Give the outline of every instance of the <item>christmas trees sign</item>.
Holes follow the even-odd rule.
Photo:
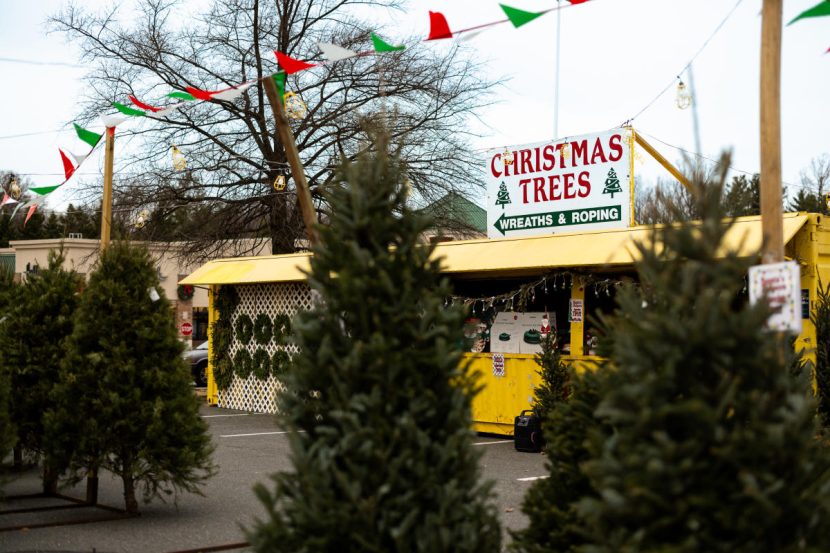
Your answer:
[[[627,227],[631,220],[631,136],[627,129],[614,129],[600,133],[513,147],[500,147],[489,151],[486,179],[488,190],[488,234],[490,238]],[[514,160],[509,165],[503,161],[507,156]]]

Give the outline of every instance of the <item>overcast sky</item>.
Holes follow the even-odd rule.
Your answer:
[[[562,11],[559,130],[554,136],[554,88],[557,16],[552,12],[517,30],[505,23],[465,43],[471,54],[484,61],[488,76],[499,79],[498,104],[479,112],[477,148],[500,147],[596,132],[621,125],[650,104],[632,123],[670,160],[680,160],[680,148],[694,152],[692,109],[680,110],[675,104],[676,77],[738,2],[734,0],[593,0]],[[751,173],[759,170],[759,117],[758,98],[761,0],[743,0],[693,63],[703,155],[714,159],[726,147],[734,151],[733,167]],[[77,111],[73,103],[83,91],[85,69],[0,61],[6,77],[0,96],[3,113],[0,135],[0,169],[26,173],[39,186],[63,181],[57,147],[82,150],[69,125]],[[815,158],[830,151],[830,53],[830,17],[805,20],[783,29],[782,109],[783,181],[797,187],[800,173]],[[47,35],[44,20],[64,3],[57,0],[0,0],[0,57],[77,64],[77,50],[60,35]],[[397,36],[428,33],[428,10],[443,12],[453,30],[505,18],[496,0],[412,0],[403,16],[379,8],[373,15],[384,37],[393,42]],[[646,183],[667,175],[644,155],[636,170]],[[506,4],[531,11],[555,6],[556,0],[506,0]],[[784,12],[785,23],[819,0],[787,0]],[[55,195],[52,205],[63,205],[74,197],[74,179]],[[84,164],[83,172],[98,172],[102,166],[99,158]],[[417,48],[445,48],[448,44],[426,43]],[[86,0],[83,5],[105,4],[97,0]],[[29,137],[4,137],[48,131]],[[670,84],[669,90],[655,101],[656,96]],[[688,84],[688,74],[679,75]]]

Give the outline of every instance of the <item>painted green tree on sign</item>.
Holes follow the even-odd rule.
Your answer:
[[[498,190],[497,196],[496,205],[501,205],[503,210],[505,205],[511,203],[508,190],[504,182],[502,182],[499,187],[499,192]]]
[[[605,187],[602,193],[605,194],[610,194],[613,200],[615,193],[621,193],[622,189],[617,175],[614,169],[610,168],[607,178],[605,182]]]

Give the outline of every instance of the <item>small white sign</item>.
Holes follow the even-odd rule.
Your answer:
[[[790,332],[798,335],[802,330],[800,270],[797,262],[787,262],[754,266],[750,268],[748,273],[749,283],[749,297],[751,305],[766,297],[772,312],[767,322],[767,326],[770,330]]]
[[[583,312],[584,300],[580,299],[570,299],[569,302],[569,322],[574,322],[579,323],[583,322]]]
[[[493,372],[494,377],[505,377],[505,362],[503,354],[492,354]]]

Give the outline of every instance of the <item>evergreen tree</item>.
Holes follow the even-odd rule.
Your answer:
[[[587,443],[589,433],[605,431],[593,413],[600,402],[602,385],[611,375],[604,370],[589,370],[579,374],[568,368],[567,380],[570,393],[567,398],[558,398],[551,406],[543,425],[543,430],[546,442],[545,452],[547,457],[546,467],[550,478],[535,481],[526,494],[521,508],[529,519],[527,528],[511,533],[513,538],[512,550],[524,553],[543,553],[548,552],[567,553],[576,550],[588,540],[580,531],[581,523],[577,508],[577,501],[594,494],[587,477],[581,470],[581,464],[589,458]]]
[[[726,176],[721,173],[719,182],[697,194],[703,222],[658,228],[649,243],[638,246],[640,289],[624,289],[618,296],[618,313],[605,320],[608,362],[626,383],[605,388],[595,414],[615,431],[611,438],[601,433],[589,433],[589,459],[582,464],[595,492],[576,503],[585,521],[582,532],[591,539],[590,551],[752,552],[769,551],[830,551],[830,450],[816,438],[815,409],[808,382],[795,377],[790,369],[793,355],[786,338],[763,329],[770,310],[762,301],[752,307],[738,300],[748,267],[756,261],[725,250],[724,236],[730,225],[722,222],[721,189]],[[719,167],[729,167],[728,158]]]
[[[51,414],[52,427],[75,439],[71,454],[74,480],[101,467],[122,478],[126,510],[133,513],[137,512],[136,486],[142,486],[144,500],[180,492],[196,492],[214,470],[210,457],[212,450],[206,424],[198,415],[198,401],[192,391],[190,373],[181,357],[183,346],[177,337],[170,304],[161,291],[153,260],[146,249],[125,243],[114,243],[103,253],[82,297],[62,371],[58,408]],[[148,292],[155,288],[162,297],[154,302]]]
[[[4,459],[16,442],[16,432],[9,413],[10,391],[10,374],[0,366],[0,460]],[[0,266],[0,332],[5,333],[3,329],[9,315],[9,308],[12,297],[16,296],[16,288],[13,271]]]
[[[78,303],[78,292],[82,281],[76,272],[63,270],[63,252],[49,251],[47,267],[36,274],[28,275],[25,285],[16,287],[17,295],[7,309],[8,319],[3,323],[4,346],[0,352],[0,361],[9,378],[12,392],[10,408],[12,420],[17,430],[17,447],[44,457],[44,493],[57,492],[57,475],[60,467],[55,466],[50,454],[49,441],[45,439],[44,413],[53,405],[53,390],[59,378],[61,360],[64,356],[66,341],[73,329],[73,316]]]
[[[817,292],[816,310],[810,315],[816,328],[816,355],[815,374],[818,409],[819,418],[825,430],[830,430],[830,290],[822,286],[820,281]]]
[[[260,484],[256,492],[268,510],[268,521],[259,523],[250,538],[257,551],[380,552],[498,552],[501,536],[488,485],[480,483],[479,455],[471,447],[470,397],[475,393],[473,377],[460,366],[464,314],[460,308],[443,309],[443,298],[450,294],[449,283],[439,275],[439,261],[429,259],[433,247],[420,245],[419,237],[430,221],[407,208],[399,160],[382,153],[341,169],[343,185],[331,193],[331,225],[320,228],[320,243],[315,247],[309,283],[322,295],[323,304],[300,316],[295,328],[302,350],[287,378],[290,391],[279,398],[282,424],[290,431],[293,470],[275,475],[273,493]],[[383,140],[379,140],[381,153],[387,151]]]
[[[569,370],[568,366],[562,359],[557,344],[557,339],[555,333],[551,331],[542,342],[542,352],[534,357],[539,368],[538,372],[541,378],[541,384],[535,389],[533,406],[534,414],[540,418],[544,424],[555,405],[568,397],[569,392],[568,388]]]

